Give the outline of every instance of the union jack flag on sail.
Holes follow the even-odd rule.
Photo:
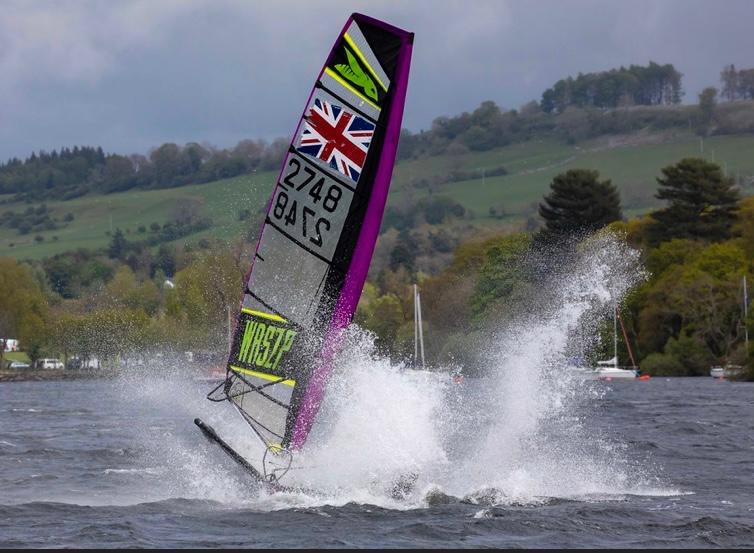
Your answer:
[[[344,175],[358,182],[374,132],[375,126],[367,120],[323,99],[316,98],[305,119],[298,151],[321,160]]]

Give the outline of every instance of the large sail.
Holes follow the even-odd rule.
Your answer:
[[[353,14],[347,21],[315,83],[278,177],[247,279],[227,369],[224,393],[271,451],[298,449],[304,444],[322,399],[342,330],[350,323],[362,290],[380,226],[395,159],[408,80],[413,34],[360,14]]]

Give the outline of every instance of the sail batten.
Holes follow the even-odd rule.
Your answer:
[[[275,185],[248,275],[229,358],[224,392],[269,449],[296,449],[302,447],[313,424],[343,332],[353,316],[368,270],[382,218],[395,159],[406,91],[413,35],[367,16],[353,13],[338,38],[310,94]]]

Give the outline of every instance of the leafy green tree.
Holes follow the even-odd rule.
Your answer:
[[[704,374],[712,361],[726,362],[735,358],[743,342],[743,322],[741,318],[741,278],[747,271],[747,259],[743,250],[734,240],[705,246],[697,242],[675,240],[663,244],[649,256],[650,260],[664,256],[676,262],[668,265],[642,289],[642,305],[639,317],[639,347],[646,354],[663,352],[679,361],[684,368],[680,375]],[[673,257],[670,246],[676,246],[679,251]]]
[[[582,169],[572,169],[555,177],[550,186],[552,191],[544,197],[544,202],[539,204],[539,214],[545,221],[544,238],[563,238],[579,233],[595,231],[612,222],[622,218],[619,193],[609,179],[600,181],[598,171]]]
[[[527,276],[523,258],[529,248],[531,240],[527,234],[514,234],[500,238],[487,249],[485,262],[480,269],[478,278],[474,293],[471,299],[472,312],[476,316],[482,315],[501,301],[510,298],[514,291],[527,281]]]
[[[155,269],[159,269],[163,271],[167,277],[171,277],[176,273],[176,263],[174,248],[163,244],[159,247],[155,261]]]
[[[396,271],[398,267],[403,266],[411,273],[414,271],[414,265],[418,250],[418,244],[415,237],[407,230],[402,230],[397,237],[396,244],[390,255],[390,261],[389,265],[391,270]]]
[[[45,331],[48,309],[46,300],[28,267],[20,264],[12,258],[0,258],[0,339],[19,339],[23,348],[33,360],[37,358],[44,344],[46,337]],[[4,349],[4,343],[0,349],[0,365]]]
[[[651,214],[655,222],[648,229],[650,243],[656,244],[675,238],[685,238],[709,241],[722,241],[730,238],[733,225],[736,220],[737,202],[739,198],[733,179],[724,177],[719,165],[699,158],[685,158],[676,164],[662,169],[663,177],[657,179],[660,187],[655,197],[669,202],[669,206]]]
[[[644,265],[651,275],[658,276],[664,272],[673,265],[682,265],[693,260],[698,256],[703,244],[698,241],[677,238],[660,244],[655,248],[650,249],[645,255]]]
[[[375,344],[382,352],[390,352],[398,336],[399,329],[405,322],[400,299],[395,294],[386,294],[373,301],[371,307],[370,312],[365,321],[365,326],[376,334]]]
[[[671,355],[657,352],[653,352],[645,357],[640,363],[640,367],[642,374],[657,376],[680,376],[684,374],[685,370],[681,362],[675,357]]]
[[[228,252],[216,252],[197,257],[193,263],[177,272],[174,279],[175,287],[168,296],[168,313],[178,318],[184,317],[192,324],[199,326],[222,326],[227,323],[227,307],[235,305],[242,292],[242,276],[239,272],[234,259]]]
[[[423,208],[425,219],[428,223],[434,225],[439,225],[448,218],[452,216],[457,217],[462,217],[465,213],[465,208],[460,204],[454,200],[445,196],[436,196],[425,202],[421,202],[419,207]]]
[[[670,338],[664,348],[664,353],[678,360],[682,368],[682,372],[676,375],[695,376],[707,376],[709,373],[709,368],[717,361],[716,357],[704,341],[701,336],[691,333],[681,332],[678,338]]]
[[[148,332],[149,324],[149,319],[142,309],[135,310],[127,308],[103,308],[83,316],[82,331],[85,341],[82,347],[86,352],[94,354],[97,358],[114,358],[130,351],[143,349],[153,343],[152,338]]]
[[[740,239],[741,246],[749,259],[754,260],[754,195],[741,200],[738,204],[739,208],[737,212],[737,222],[734,228],[734,232]]]
[[[125,307],[135,310],[141,309],[149,315],[155,315],[160,302],[160,295],[159,290],[153,281],[147,280],[141,283],[137,282],[136,276],[128,265],[123,265],[118,270],[111,281],[107,284],[106,289],[108,297],[108,304],[118,307]]]

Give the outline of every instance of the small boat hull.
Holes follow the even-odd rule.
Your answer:
[[[602,380],[615,380],[636,379],[638,375],[637,371],[632,369],[608,368],[599,368],[595,370],[595,378]]]

